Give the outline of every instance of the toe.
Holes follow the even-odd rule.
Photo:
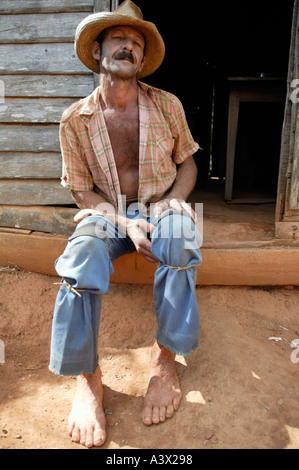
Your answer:
[[[68,433],[72,438],[72,435],[75,424],[73,421],[69,421],[68,428]]]
[[[99,446],[103,445],[106,439],[106,432],[97,425],[96,425],[93,436],[93,445],[95,446]]]
[[[167,406],[166,411],[166,418],[171,418],[173,416],[174,412],[174,408],[172,404],[171,404]]]
[[[158,424],[160,421],[160,410],[158,406],[154,406],[153,409],[152,420],[154,424]]]
[[[164,422],[166,418],[166,408],[165,406],[161,406],[160,409],[160,422]]]
[[[152,423],[152,407],[151,405],[147,405],[146,407],[145,405],[142,415],[142,419],[145,425],[151,425]]]
[[[93,428],[91,428],[87,430],[85,437],[85,441],[84,443],[86,447],[92,447],[93,445]]]
[[[80,432],[80,443],[81,445],[85,445],[86,439],[86,435],[87,433],[85,428],[82,429],[81,427]]]
[[[71,435],[72,439],[72,441],[77,442],[81,441],[80,440],[80,429],[79,427],[75,425],[73,428]]]
[[[175,411],[177,411],[177,410],[179,407],[181,396],[176,396],[173,400],[173,406]]]

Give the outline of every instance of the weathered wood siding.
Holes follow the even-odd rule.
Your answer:
[[[290,50],[288,78],[288,89],[282,135],[280,166],[277,201],[276,222],[276,236],[279,238],[289,238],[293,239],[297,238],[299,229],[299,113],[299,29],[299,1],[295,0],[294,4],[293,19]]]
[[[59,124],[62,112],[73,102],[91,93],[94,88],[94,76],[79,60],[76,56],[73,45],[75,29],[81,20],[94,11],[94,0],[1,0],[0,5],[0,186],[0,226],[13,227],[49,232],[70,233],[74,227],[73,216],[76,209],[62,206],[68,206],[74,204],[69,191],[60,185],[61,168],[61,158],[59,142]]]

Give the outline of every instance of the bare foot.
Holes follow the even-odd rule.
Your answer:
[[[78,442],[87,447],[100,446],[105,442],[106,437],[105,426],[106,422],[102,403],[103,397],[103,391],[100,368],[98,367],[93,375],[82,374],[77,377],[77,390],[70,415],[69,416],[69,425],[68,430],[73,441]]]
[[[168,349],[164,347],[156,341],[153,347],[151,359],[150,378],[147,392],[144,401],[144,406],[142,415],[142,419],[145,425],[157,424],[165,421],[166,418],[170,418],[178,408],[182,395],[178,378],[176,373],[175,362],[175,355]]]

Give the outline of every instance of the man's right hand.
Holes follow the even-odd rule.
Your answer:
[[[148,261],[154,263],[159,261],[152,255],[151,248],[152,243],[147,237],[147,233],[151,233],[155,226],[142,219],[132,219],[134,220],[129,219],[127,223],[127,235],[130,237],[134,244],[138,253],[139,253]]]

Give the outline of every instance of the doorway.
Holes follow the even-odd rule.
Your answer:
[[[144,79],[145,82],[174,93],[182,101],[193,137],[203,149],[195,157],[198,168],[197,189],[224,192],[226,165],[229,77],[282,77],[282,86],[285,93],[292,20],[293,0],[282,0],[274,3],[269,0],[228,0],[224,2],[190,2],[182,8],[182,1],[163,2],[163,9],[159,0],[136,0],[143,13],[144,19],[155,23],[165,41],[166,51],[164,62],[154,74]],[[284,110],[284,102],[279,103],[245,103],[240,106],[238,135],[236,147],[234,183],[235,189],[238,193],[264,191],[276,198],[281,132]]]

